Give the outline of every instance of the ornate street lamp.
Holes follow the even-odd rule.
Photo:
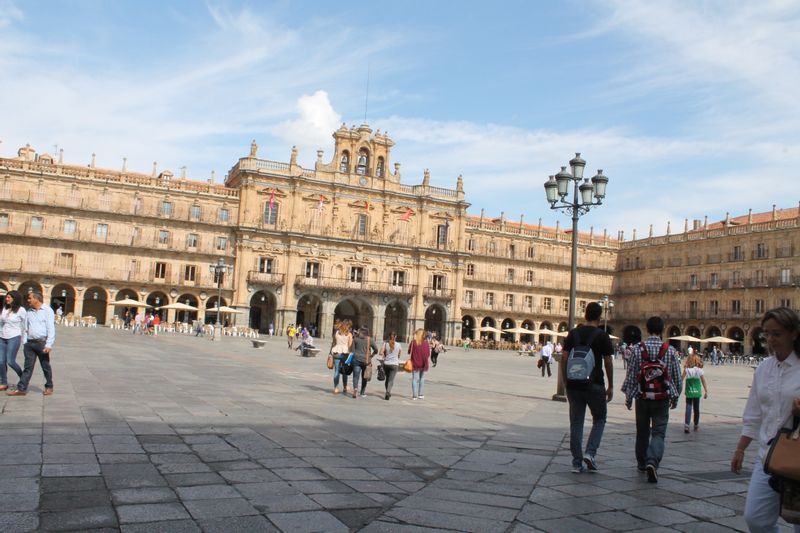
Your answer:
[[[607,323],[609,310],[613,310],[615,304],[613,300],[610,300],[608,295],[604,295],[602,299],[597,302],[602,306],[604,315],[604,330],[608,333],[607,327]]]
[[[569,162],[571,173],[564,167],[554,176],[550,176],[544,185],[547,200],[550,204],[551,209],[560,210],[571,215],[572,219],[572,243],[570,289],[568,327],[571,331],[575,326],[576,290],[578,235],[578,221],[580,216],[588,212],[591,207],[600,205],[605,197],[608,178],[599,170],[591,180],[582,178],[586,163],[577,152],[575,157]],[[560,376],[557,380],[557,390],[552,400],[561,401],[567,401]],[[572,199],[568,199],[570,183],[573,187],[573,194]]]
[[[209,265],[210,271],[215,277],[217,281],[218,290],[217,309],[216,319],[213,339],[217,341],[221,341],[222,333],[220,319],[221,297],[221,286],[224,275],[233,272],[233,265],[227,265],[224,258],[219,258],[217,263]]]

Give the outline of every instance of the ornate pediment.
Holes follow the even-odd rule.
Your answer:
[[[438,259],[432,264],[426,264],[426,268],[430,271],[448,272],[453,270],[451,264],[446,264],[439,259]]]
[[[257,194],[268,197],[267,198],[271,197],[273,190],[275,193],[275,199],[282,200],[288,197],[288,193],[285,192],[280,189],[272,187],[266,187],[257,191]]]
[[[441,220],[442,222],[446,220],[449,221],[453,221],[455,217],[451,214],[447,212],[440,211],[436,212],[433,212],[428,215],[432,219]]]
[[[329,259],[330,255],[320,250],[318,246],[312,245],[310,248],[301,250],[297,253],[301,257],[307,257],[323,259]]]

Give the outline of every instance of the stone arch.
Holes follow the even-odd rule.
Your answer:
[[[521,333],[519,338],[521,342],[526,343],[530,343],[534,341],[535,334],[534,336],[535,325],[532,320],[527,319],[522,322],[520,326],[521,328],[531,330],[530,334]]]
[[[767,347],[766,340],[763,336],[763,329],[759,326],[757,326],[752,329],[750,333],[752,350],[752,354],[757,355],[765,355],[767,352]]]
[[[106,320],[108,294],[106,290],[99,286],[94,286],[87,289],[84,293],[82,316],[86,317],[91,316],[95,317],[98,324],[105,324]]]
[[[741,328],[737,327],[731,327],[729,331],[727,336],[732,339],[738,341],[729,345],[731,353],[743,353],[745,334]]]
[[[696,338],[702,338],[702,336],[699,328],[695,326],[691,326],[687,328],[686,333],[687,335],[692,336]],[[700,343],[696,342],[689,342],[686,346],[690,346],[696,351],[700,351]]]
[[[213,295],[207,299],[205,306],[205,324],[215,324],[217,321],[217,317],[218,313],[215,311],[209,311],[209,310],[217,307],[218,295]],[[222,307],[227,305],[224,297],[220,297],[219,300]]]
[[[23,297],[23,302],[25,301],[25,297],[27,293],[32,292],[37,292],[43,295],[43,289],[41,284],[33,280],[29,280],[22,283],[19,287],[18,291]]]
[[[259,290],[253,294],[250,300],[249,327],[257,330],[261,333],[268,333],[270,324],[273,324],[273,332],[275,329],[275,324],[277,304],[276,296],[270,291],[266,290]]]
[[[395,332],[397,340],[401,342],[407,342],[407,333],[408,311],[405,303],[399,300],[394,300],[386,305],[384,320],[384,324],[383,339],[388,339],[390,333]]]
[[[680,336],[681,334],[680,327],[673,325],[668,328],[667,333],[667,338]],[[675,348],[676,350],[680,350],[681,345],[681,341],[677,340],[668,340],[669,344]]]
[[[334,322],[337,320],[351,320],[354,329],[360,327],[365,326],[372,332],[374,314],[371,305],[356,298],[345,298],[338,303],[334,310]]]
[[[544,345],[548,340],[555,341],[555,336],[551,334],[539,334],[537,340],[540,345]],[[543,321],[540,325],[540,329],[548,329],[553,330],[552,324],[548,321]]]
[[[510,318],[506,318],[502,320],[500,329],[503,330],[516,328],[516,321]],[[514,333],[505,332],[501,335],[501,339],[508,342],[513,342],[514,338]]]
[[[155,308],[168,304],[169,302],[168,298],[166,294],[160,291],[154,291],[149,294],[145,301],[150,308],[150,310],[154,315],[158,314],[162,322],[166,320],[166,311],[162,311]]]
[[[481,322],[481,327],[496,327],[496,323],[493,317],[485,317]],[[482,332],[480,337],[489,340],[495,340],[495,332]]]
[[[706,334],[706,337],[722,336],[722,333],[719,327],[715,326],[710,326]]]
[[[305,294],[298,299],[295,323],[297,325],[301,324],[309,329],[309,333],[313,331],[313,336],[318,336],[321,318],[322,308],[322,301],[316,294]]]
[[[176,322],[191,323],[198,319],[198,311],[176,311]],[[176,301],[182,303],[199,308],[198,298],[195,295],[188,293],[179,296]]]
[[[464,315],[462,318],[462,332],[461,339],[475,339],[475,332],[473,328],[476,328],[476,323],[475,318],[470,315]]]
[[[76,291],[70,284],[64,283],[60,283],[55,286],[51,292],[50,305],[53,310],[56,311],[60,305],[64,315],[75,312],[75,303]]]
[[[435,332],[440,340],[443,339],[445,320],[446,322],[446,311],[443,306],[437,303],[429,305],[425,312],[424,330]]]
[[[623,330],[623,342],[629,345],[632,344],[636,344],[642,341],[642,333],[639,327],[634,325],[627,325]]]

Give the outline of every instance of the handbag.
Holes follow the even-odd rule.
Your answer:
[[[701,381],[699,377],[687,377],[686,382],[686,397],[690,399],[698,398],[702,398],[702,386]]]
[[[541,368],[540,369],[544,366],[544,361],[541,357],[537,362],[537,368]]]
[[[406,372],[413,372],[413,364],[411,360],[409,358],[403,365],[403,370]]]
[[[380,381],[385,381],[386,376],[383,364],[379,364],[378,366],[377,373],[377,380]]]
[[[352,365],[353,357],[352,353],[344,360],[343,360],[340,366],[340,370],[341,374],[348,376],[353,373],[353,363]]]
[[[329,369],[333,369],[334,367],[334,362],[333,357],[330,353],[327,358],[327,368]]]
[[[800,455],[800,417],[795,416],[793,425],[791,429],[782,427],[770,442],[771,444],[764,461],[764,472],[781,478],[800,482],[800,461],[797,460]]]

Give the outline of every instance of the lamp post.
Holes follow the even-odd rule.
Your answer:
[[[221,285],[224,274],[233,272],[233,265],[226,265],[224,258],[219,258],[217,263],[209,265],[210,272],[216,277],[218,289],[217,312],[213,340],[220,341],[222,336],[220,319],[221,297]]]
[[[603,328],[608,334],[607,325],[608,315],[609,309],[613,310],[614,306],[614,301],[609,299],[608,295],[604,295],[602,299],[597,302],[603,307],[604,315],[604,322],[603,320],[604,328]]]
[[[601,205],[605,195],[608,178],[599,170],[591,180],[582,177],[586,163],[577,152],[575,157],[569,163],[572,172],[568,172],[566,167],[561,167],[561,171],[554,176],[550,176],[544,185],[546,193],[546,197],[551,209],[560,210],[571,215],[572,219],[572,240],[570,290],[568,327],[571,331],[575,326],[578,232],[579,217],[589,211],[591,207]],[[566,401],[561,376],[557,380],[557,390],[552,400],[561,401]],[[571,201],[568,197],[570,182],[573,186],[573,195]]]

